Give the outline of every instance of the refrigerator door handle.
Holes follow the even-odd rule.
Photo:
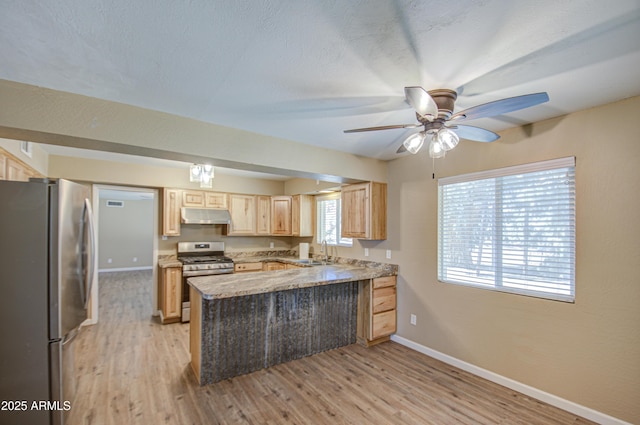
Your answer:
[[[86,286],[86,293],[83,301],[85,309],[88,307],[88,303],[90,298],[95,271],[95,266],[97,262],[97,255],[94,220],[91,204],[89,199],[85,197],[85,213],[87,216],[87,221],[89,237],[90,251],[87,277],[87,281],[81,283],[81,293],[84,293],[84,289]]]

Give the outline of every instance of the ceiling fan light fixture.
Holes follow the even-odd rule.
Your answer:
[[[442,145],[442,143],[438,140],[437,133],[432,139],[429,144],[429,155],[430,157],[436,159],[445,157],[446,151]]]
[[[454,148],[458,145],[459,141],[459,136],[455,132],[447,128],[443,128],[438,131],[437,136],[437,140],[442,148],[446,151],[450,150]]]
[[[424,142],[425,136],[424,132],[420,132],[411,135],[404,140],[403,145],[409,153],[416,154],[420,150]]]

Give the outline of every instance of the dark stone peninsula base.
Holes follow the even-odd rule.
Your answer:
[[[192,314],[200,315],[199,320],[192,319],[192,356],[196,355],[201,367],[194,368],[198,376],[200,385],[205,385],[320,352],[355,343],[358,295],[358,282],[347,282],[250,295],[216,299],[203,299],[192,288]],[[193,305],[200,302],[202,311],[194,311]],[[193,345],[193,338],[202,342],[200,348]]]

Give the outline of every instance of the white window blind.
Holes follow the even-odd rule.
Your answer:
[[[438,234],[438,279],[443,282],[468,285],[489,289],[572,302],[575,297],[575,158],[571,157],[477,173],[439,179]]]
[[[316,197],[317,213],[317,243],[322,243],[323,239],[329,245],[335,245],[352,246],[352,238],[343,238],[341,235],[341,221],[340,198],[340,193],[329,195]]]

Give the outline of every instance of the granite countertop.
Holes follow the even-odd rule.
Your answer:
[[[170,268],[175,267],[180,268],[182,267],[182,263],[174,256],[169,256],[165,258],[159,258],[158,261],[158,266],[161,268]]]
[[[199,292],[204,299],[219,299],[273,292],[315,286],[372,279],[397,274],[393,269],[382,267],[366,267],[355,265],[332,264],[284,270],[205,276],[188,278],[188,283]],[[253,257],[252,261],[260,261]],[[278,260],[272,257],[270,261]]]
[[[294,264],[301,267],[312,267],[309,265],[303,264],[298,262],[300,258],[293,256],[273,256],[265,255],[263,256],[245,257],[233,258],[234,264],[252,263],[263,262],[278,262],[285,263]]]

